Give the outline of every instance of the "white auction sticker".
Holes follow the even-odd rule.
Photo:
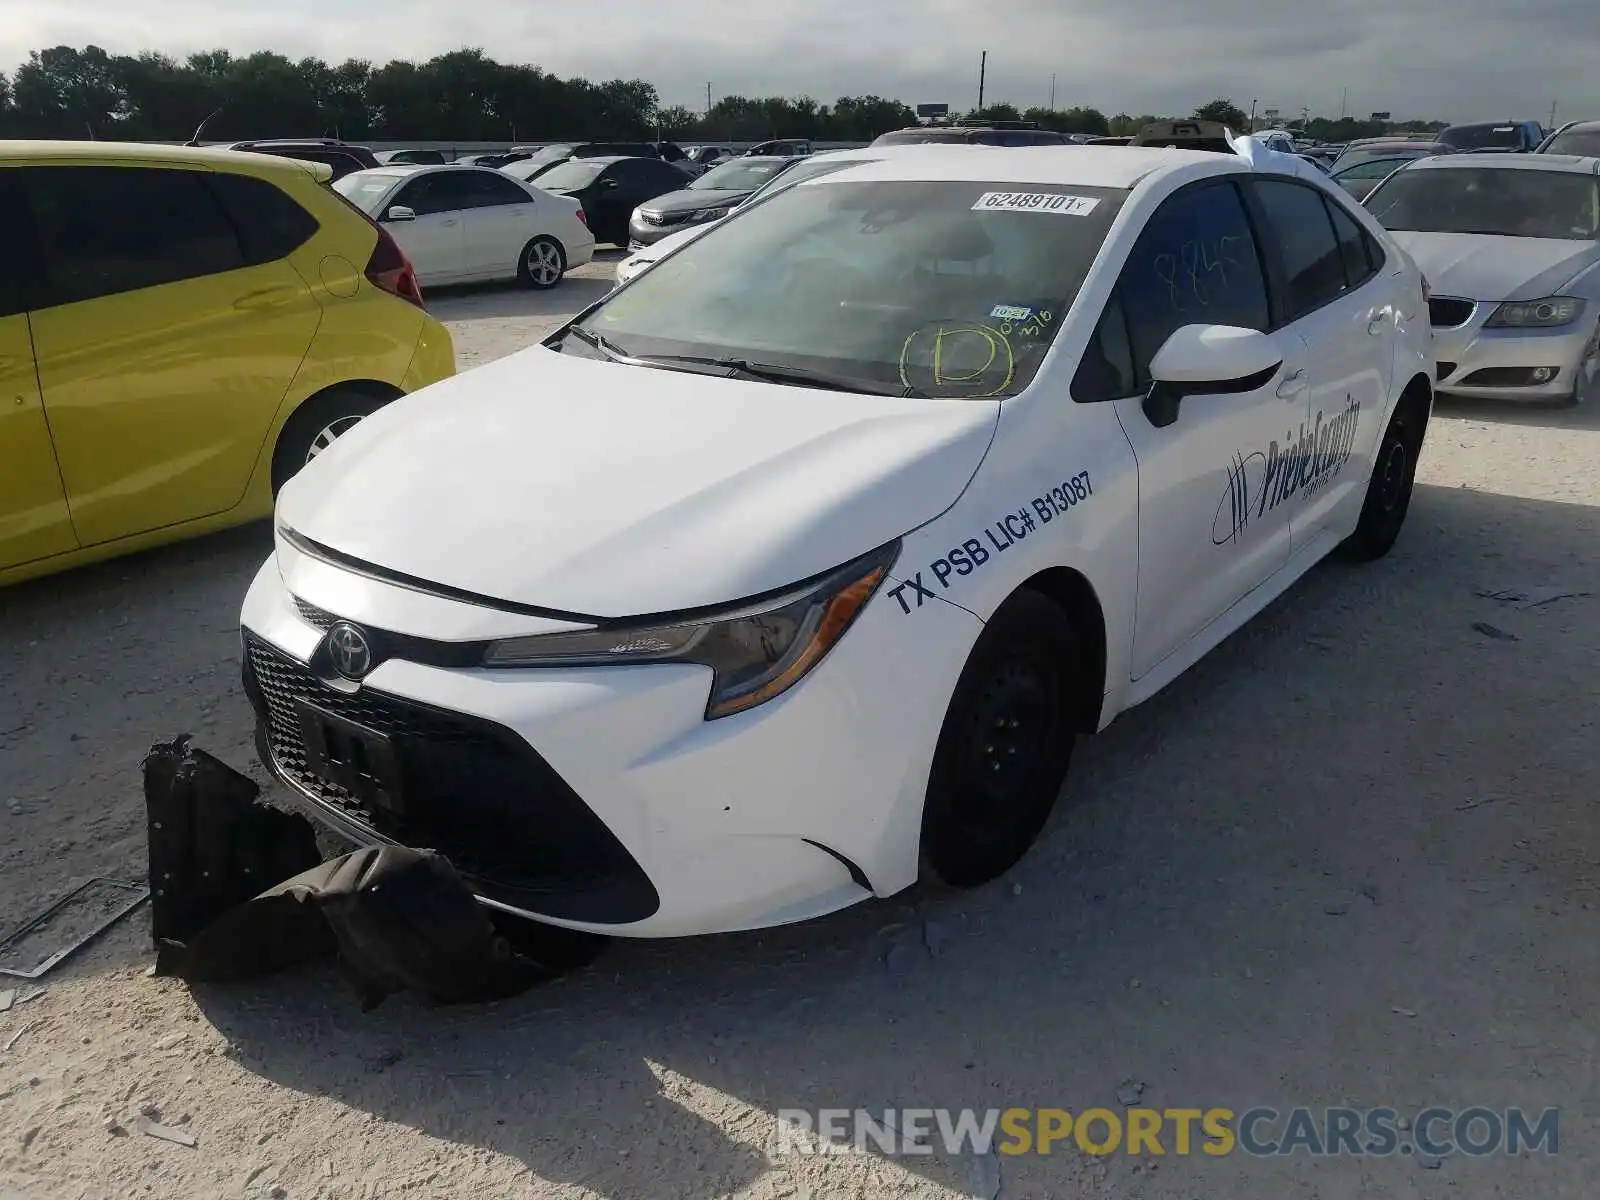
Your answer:
[[[1050,213],[1060,215],[1089,215],[1097,206],[1100,199],[1052,193],[1002,192],[985,192],[972,207],[973,211],[1017,211]]]

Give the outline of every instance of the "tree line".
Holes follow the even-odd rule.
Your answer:
[[[157,52],[115,56],[92,44],[82,49],[60,46],[37,51],[9,77],[0,71],[0,137],[183,141],[203,130],[203,141],[226,141],[275,136],[337,136],[348,140],[476,142],[657,138],[748,141],[785,137],[852,143],[916,123],[915,112],[901,101],[876,95],[841,97],[830,105],[808,98],[722,96],[705,113],[661,104],[655,85],[641,79],[563,79],[534,65],[499,63],[477,48],[454,51],[423,62],[350,60],[337,64],[263,51],[240,57],[221,49],[177,59]],[[1156,115],[1107,114],[1093,107],[1027,108],[995,103],[966,116],[1031,121],[1063,133],[1131,135]],[[1329,140],[1376,135],[1394,127],[1347,121],[1311,121],[1307,134]],[[1221,98],[1196,109],[1192,115],[1245,128],[1248,115]]]

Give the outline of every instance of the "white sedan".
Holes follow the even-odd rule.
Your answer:
[[[670,255],[534,348],[425,389],[374,414],[300,472],[280,494],[274,548],[242,606],[245,676],[266,763],[318,818],[360,840],[437,847],[490,904],[568,927],[632,936],[669,936],[774,926],[901,891],[923,875],[972,886],[1002,875],[1028,850],[1061,790],[1074,740],[1157,693],[1333,550],[1362,561],[1386,554],[1402,529],[1431,407],[1434,364],[1421,277],[1387,232],[1336,188],[1216,153],[1084,146],[1066,152],[950,147],[849,166],[773,196]]]
[[[393,166],[354,172],[332,183],[334,189],[390,232],[410,260],[423,286],[515,279],[541,290],[557,286],[568,269],[591,261],[596,243],[577,200],[547,192],[495,169],[457,165],[436,166]]]

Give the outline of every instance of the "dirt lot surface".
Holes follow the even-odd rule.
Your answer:
[[[131,1197],[941,1197],[1092,1197],[1254,1200],[1595,1196],[1600,931],[1595,707],[1600,688],[1600,412],[1532,413],[1448,406],[1435,416],[1410,522],[1394,554],[1370,568],[1325,565],[1168,691],[1084,746],[1051,829],[1010,879],[965,895],[906,894],[800,928],[680,943],[620,944],[587,971],[499,1005],[434,1011],[399,997],[366,1016],[322,969],[245,988],[194,989],[142,974],[152,959],[143,911],[48,977],[46,994],[0,1013],[0,1197]],[[0,928],[9,929],[84,878],[141,875],[144,855],[138,763],[150,744],[180,732],[259,779],[239,676],[236,609],[270,539],[254,528],[0,592]],[[1048,1157],[776,1156],[773,1117],[779,1108],[1121,1106],[1132,1096],[1155,1108],[1559,1106],[1561,1153],[1477,1158],[1267,1156],[1088,1156],[1063,1144]],[[516,349],[605,289],[606,261],[547,295],[495,289],[433,300],[455,331],[463,367]],[[129,1131],[144,1107],[198,1140],[192,1149]],[[1593,594],[1529,606],[1479,593],[1546,587]]]

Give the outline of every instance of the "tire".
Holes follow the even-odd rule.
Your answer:
[[[288,480],[329,444],[367,416],[389,403],[391,398],[383,398],[351,388],[337,388],[305,402],[289,419],[279,436],[272,463],[272,492],[275,497]]]
[[[518,266],[519,279],[527,286],[540,290],[547,290],[556,286],[561,282],[567,267],[566,257],[562,245],[555,239],[544,234],[532,239],[522,250]]]
[[[1064,781],[1076,736],[1081,683],[1079,640],[1062,609],[1038,593],[1023,591],[1010,598],[987,624],[972,651],[955,688],[936,747],[922,821],[921,854],[923,875],[947,886],[965,888],[989,882],[1018,863],[1042,830]]]
[[[1409,396],[1401,399],[1378,448],[1357,529],[1339,548],[1345,558],[1358,562],[1373,561],[1387,554],[1397,539],[1405,520],[1413,492],[1418,457],[1422,446],[1426,417],[1426,407]]]

